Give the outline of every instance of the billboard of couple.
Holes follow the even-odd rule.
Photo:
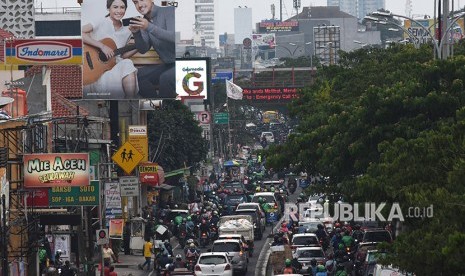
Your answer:
[[[81,18],[83,46],[83,98],[88,99],[118,100],[123,99],[168,99],[176,97],[175,84],[175,7],[169,6],[164,7],[156,5],[152,0],[84,0],[82,4]]]

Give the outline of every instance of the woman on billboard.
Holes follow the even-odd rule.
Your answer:
[[[127,44],[132,34],[128,27],[123,25],[122,19],[126,13],[127,5],[127,0],[107,0],[106,7],[109,13],[101,20],[87,24],[82,27],[82,37],[84,45],[83,87],[84,97],[88,98],[103,99],[132,99],[136,97],[138,91],[137,74],[137,69],[129,58],[137,52],[134,45]]]

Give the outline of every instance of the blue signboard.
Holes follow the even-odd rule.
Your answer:
[[[212,84],[219,83],[224,83],[226,79],[227,80],[232,80],[233,78],[233,72],[215,72],[217,73],[212,73],[212,77],[211,80]]]

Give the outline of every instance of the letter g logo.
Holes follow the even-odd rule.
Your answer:
[[[203,92],[204,88],[204,83],[201,81],[193,81],[192,85],[198,89],[194,90],[191,90],[189,86],[189,81],[191,78],[195,78],[200,79],[201,76],[202,75],[196,72],[189,72],[191,73],[187,73],[185,77],[183,78],[182,87],[183,85],[183,90],[191,96],[196,96]]]

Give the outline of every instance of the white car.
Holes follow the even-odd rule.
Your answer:
[[[261,139],[265,138],[268,143],[274,143],[275,141],[274,135],[273,132],[262,132],[261,135]]]
[[[219,275],[232,276],[233,274],[232,266],[230,262],[226,253],[224,252],[209,252],[207,253],[202,253],[199,258],[195,267],[195,272],[194,270],[196,276],[211,275]]]

